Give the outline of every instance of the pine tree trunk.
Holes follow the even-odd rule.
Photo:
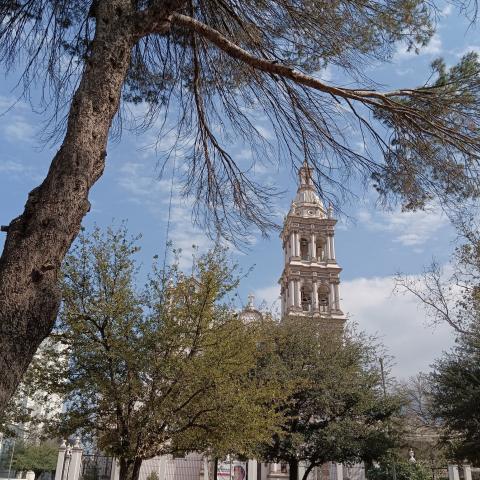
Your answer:
[[[131,4],[129,0],[104,0],[98,3],[96,18],[96,32],[79,86],[72,100],[64,141],[53,159],[47,176],[40,186],[31,191],[22,214],[10,223],[0,264],[0,415],[13,394],[40,343],[51,332],[58,310],[60,301],[59,280],[62,260],[79,231],[82,220],[90,208],[88,198],[89,190],[102,174],[104,169],[108,135],[112,120],[118,109],[122,87],[130,60],[132,46],[134,42],[127,16]]]

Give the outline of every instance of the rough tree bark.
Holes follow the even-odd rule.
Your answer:
[[[10,223],[0,264],[0,415],[13,394],[40,343],[50,332],[56,317],[60,303],[59,280],[61,262],[79,230],[83,218],[90,208],[88,197],[89,190],[102,174],[104,169],[108,134],[113,118],[118,109],[122,87],[130,60],[131,50],[134,43],[131,24],[128,20],[131,1],[126,0],[99,1],[96,16],[96,32],[80,83],[72,101],[64,141],[52,162],[47,176],[40,186],[31,191],[22,214]]]
[[[120,467],[119,472],[119,480],[138,480],[141,467],[143,461],[139,457],[133,461],[129,461],[124,459],[120,459],[119,462]]]

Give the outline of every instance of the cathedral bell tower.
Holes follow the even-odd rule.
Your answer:
[[[341,269],[336,262],[334,242],[334,228],[336,221],[333,217],[333,210],[331,206],[326,210],[316,191],[311,175],[311,170],[306,161],[299,171],[299,187],[288,214],[285,218],[281,236],[284,253],[284,269],[279,282],[281,289],[281,308],[282,318],[289,317],[307,316],[319,319],[329,329],[339,330],[343,329],[345,318],[340,306],[339,291],[339,276]]]

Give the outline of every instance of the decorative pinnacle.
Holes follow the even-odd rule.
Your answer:
[[[332,219],[333,217],[333,212],[334,214],[333,207],[333,206],[331,202],[330,201],[328,208],[328,210],[327,215],[329,219]]]
[[[255,296],[251,293],[250,293],[247,298],[248,298],[248,303],[246,308],[249,309],[253,309],[254,307],[254,302]]]

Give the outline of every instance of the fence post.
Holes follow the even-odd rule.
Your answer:
[[[298,471],[297,476],[298,480],[301,480],[306,470],[306,466],[305,462],[300,461],[298,462],[297,473]]]
[[[70,463],[68,471],[67,480],[79,480],[81,471],[82,456],[83,450],[80,444],[80,440],[77,436],[74,446],[72,446]]]
[[[458,467],[457,465],[448,465],[448,476],[449,480],[460,480],[459,474]]]
[[[343,480],[343,464],[341,463],[334,463],[334,466],[336,470],[336,480]]]
[[[257,473],[258,469],[257,464],[257,460],[253,459],[249,459],[247,463],[247,476],[248,480],[260,480],[258,479],[257,478]]]
[[[66,442],[66,440],[63,440],[62,443],[59,448],[58,452],[57,463],[55,473],[55,480],[62,480],[62,476],[64,468],[65,459],[67,447]]]
[[[118,459],[114,457],[113,459],[112,457],[112,467],[111,471],[110,480],[119,480],[119,473],[120,467]]]
[[[470,465],[463,465],[464,476],[464,480],[472,480],[472,476],[471,467]]]

